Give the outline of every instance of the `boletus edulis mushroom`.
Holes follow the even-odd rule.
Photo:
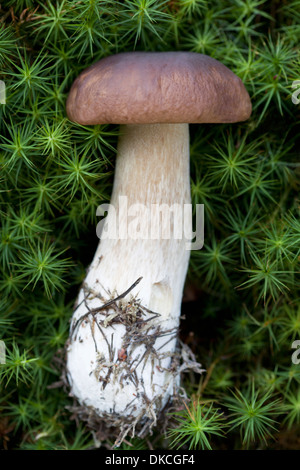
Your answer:
[[[140,428],[144,432],[156,423],[157,417],[179,389],[182,368],[178,359],[178,331],[183,290],[190,254],[185,237],[175,237],[176,225],[171,223],[168,237],[150,235],[159,232],[159,219],[149,220],[151,208],[164,205],[181,207],[191,204],[189,165],[189,123],[232,123],[248,119],[251,113],[250,98],[241,80],[223,64],[205,55],[187,52],[129,52],[106,57],[83,71],[73,84],[67,102],[67,112],[69,119],[82,125],[121,124],[117,153],[114,182],[110,205],[103,229],[104,233],[80,290],[72,320],[67,348],[66,371],[72,394],[87,411],[113,425],[120,427],[123,438],[130,429]],[[141,229],[147,227],[148,236],[116,236],[114,220],[117,216],[120,225],[128,225],[129,216],[121,207],[122,198],[126,198],[126,207],[141,207]]]

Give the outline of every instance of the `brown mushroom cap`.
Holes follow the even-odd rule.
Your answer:
[[[249,96],[242,82],[236,75],[220,62],[205,55],[189,52],[131,52],[121,53],[104,58],[82,72],[72,86],[67,102],[67,113],[70,120],[86,125],[103,124],[191,123],[225,123],[243,121],[249,118],[252,109]]]

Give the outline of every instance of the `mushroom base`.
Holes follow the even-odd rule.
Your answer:
[[[136,432],[139,437],[144,437],[156,426],[165,409],[185,395],[180,386],[181,373],[191,369],[198,373],[202,372],[191,351],[184,345],[179,346],[177,328],[164,329],[154,321],[159,315],[143,307],[134,297],[129,301],[111,299],[100,308],[78,317],[72,324],[70,336],[67,346],[67,367],[65,371],[65,381],[70,388],[70,396],[75,397],[78,403],[69,409],[80,419],[87,422],[88,427],[99,434],[104,425],[119,431],[114,446],[119,446],[128,433],[134,436]],[[107,357],[98,351],[99,343],[108,341],[110,337]],[[120,345],[114,345],[114,334],[121,339]],[[79,371],[82,366],[82,375]]]

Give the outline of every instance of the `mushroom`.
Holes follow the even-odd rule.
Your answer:
[[[248,119],[252,111],[249,96],[241,80],[223,64],[207,56],[189,52],[128,52],[106,57],[83,71],[73,84],[67,102],[67,114],[71,120],[83,125],[121,124],[111,202],[102,230],[103,235],[80,291],[71,324],[67,350],[67,375],[72,395],[76,397],[80,404],[109,423],[122,425],[126,429],[134,429],[137,424],[150,427],[167,403],[179,389],[181,368],[178,361],[178,334],[183,288],[188,267],[190,251],[187,246],[185,237],[175,237],[176,223],[170,223],[170,237],[150,236],[160,231],[159,218],[150,219],[153,207],[183,207],[191,204],[189,168],[189,123],[232,123]],[[116,233],[114,229],[116,217],[120,227],[130,228],[130,210],[133,206],[139,215],[140,227],[145,236]],[[191,219],[187,218],[187,229],[191,228]]]

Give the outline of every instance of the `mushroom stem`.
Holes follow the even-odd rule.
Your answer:
[[[166,403],[179,382],[178,371],[174,370],[174,361],[181,307],[182,295],[190,254],[184,234],[184,229],[191,229],[191,218],[184,214],[183,207],[190,202],[189,157],[189,124],[133,124],[122,126],[118,146],[113,192],[100,243],[79,294],[77,306],[72,319],[67,356],[67,370],[72,392],[82,404],[92,408],[99,416],[122,417],[127,420],[154,418]],[[103,309],[102,305],[119,296],[123,297]],[[133,286],[126,296],[121,296]]]

